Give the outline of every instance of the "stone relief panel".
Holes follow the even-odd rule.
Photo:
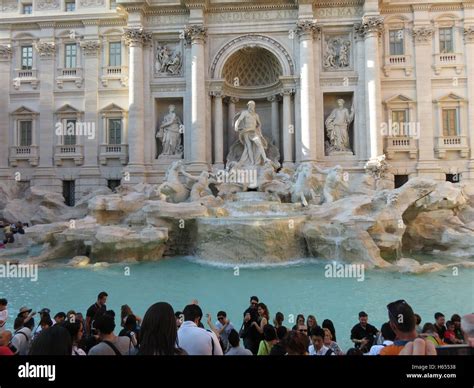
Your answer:
[[[60,4],[59,0],[39,0],[36,4],[36,9],[41,10],[47,10],[58,9],[60,8]]]
[[[80,0],[80,4],[81,8],[98,7],[104,6],[105,4],[105,0]]]
[[[0,9],[1,11],[6,13],[9,12],[16,12],[18,9],[18,2],[15,0],[2,0],[0,3],[1,4]]]
[[[158,77],[174,77],[183,75],[183,63],[184,57],[182,47],[182,43],[179,41],[155,41],[154,50],[154,74]]]
[[[325,71],[348,70],[352,68],[351,54],[352,48],[352,43],[350,35],[346,34],[347,35],[328,35],[324,37],[323,44],[323,68]]]

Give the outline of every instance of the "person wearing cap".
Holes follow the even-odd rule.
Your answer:
[[[30,321],[32,322],[32,326],[34,327],[34,319],[33,317],[36,313],[29,308],[25,306],[21,307],[17,316],[23,318],[25,324]]]
[[[45,317],[46,319],[49,318],[50,320],[50,309],[46,308],[44,308],[39,311],[39,315],[40,323],[38,324],[33,332],[33,338],[34,338],[41,332],[42,328],[41,322]]]
[[[368,314],[362,310],[359,315],[359,323],[354,326],[351,331],[351,341],[355,343],[355,348],[360,349],[363,353],[367,353],[370,349],[374,342],[374,339],[378,332],[377,328],[373,326],[368,323]]]
[[[380,355],[407,355],[411,354],[422,355],[437,355],[436,350],[433,344],[429,341],[418,337],[416,330],[416,318],[412,308],[405,300],[398,300],[387,305],[390,326],[395,334],[395,340],[393,344],[385,347],[380,351]]]
[[[7,307],[8,303],[7,299],[3,298],[1,298],[0,301],[0,332],[1,334],[4,330],[5,331],[7,319],[8,319],[8,309]]]

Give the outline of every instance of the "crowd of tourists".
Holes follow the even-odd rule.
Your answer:
[[[349,334],[354,347],[344,351],[338,343],[334,324],[329,318],[319,323],[315,315],[298,315],[294,324],[287,327],[283,313],[277,312],[272,319],[268,307],[255,296],[250,297],[250,305],[243,313],[242,322],[237,326],[231,322],[225,311],[218,311],[215,321],[210,314],[204,315],[198,301],[194,300],[181,311],[176,311],[168,302],[158,302],[149,307],[143,318],[134,313],[128,305],[123,305],[119,315],[107,308],[108,293],[100,292],[95,302],[88,308],[85,317],[78,311],[57,312],[54,316],[49,308],[43,308],[38,314],[27,307],[20,308],[14,319],[12,331],[5,329],[10,317],[7,299],[0,299],[0,355],[160,355],[304,355],[327,356],[354,355],[435,355],[448,346],[468,349],[467,354],[473,354],[474,344],[474,314],[461,315],[455,314],[447,321],[441,312],[434,313],[434,323],[422,323],[422,319],[404,299],[387,304],[387,320],[379,329],[369,323],[368,314],[362,310],[358,315],[358,320]]]
[[[17,222],[15,223],[10,223],[0,220],[0,229],[3,233],[3,239],[0,238],[0,248],[5,248],[7,244],[15,243],[15,234],[25,234],[24,228],[29,226],[28,223]]]

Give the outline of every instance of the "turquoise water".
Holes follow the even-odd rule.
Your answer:
[[[48,306],[54,313],[71,309],[83,312],[95,301],[98,292],[105,290],[109,293],[108,308],[119,314],[121,304],[129,304],[135,313],[142,317],[149,306],[158,301],[168,301],[179,311],[194,298],[198,300],[205,313],[211,313],[214,318],[218,310],[225,310],[238,330],[241,323],[242,313],[248,306],[249,296],[256,295],[268,306],[272,317],[280,310],[285,316],[285,326],[294,326],[288,320],[299,313],[316,315],[319,324],[327,317],[334,322],[339,343],[345,351],[351,344],[349,337],[351,327],[357,322],[357,315],[362,309],[369,314],[369,322],[378,327],[387,320],[386,304],[397,299],[405,299],[423,319],[423,323],[432,322],[435,311],[442,311],[448,319],[453,313],[466,314],[474,311],[474,268],[460,268],[458,276],[453,276],[451,269],[419,275],[404,274],[375,270],[365,271],[365,281],[359,282],[353,278],[326,278],[324,264],[309,260],[290,265],[270,267],[241,267],[238,274],[234,267],[218,267],[199,263],[186,258],[170,258],[158,262],[129,265],[129,276],[124,265],[115,265],[104,268],[39,268],[38,282],[32,282],[28,279],[0,279],[0,296],[9,299],[10,316],[25,304],[37,311]],[[13,324],[12,316],[7,324],[10,328]]]

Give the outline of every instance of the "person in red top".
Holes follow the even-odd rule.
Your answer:
[[[456,337],[455,326],[454,322],[450,321],[447,321],[446,326],[446,330],[444,334],[444,342],[448,344],[462,344],[463,342],[462,340],[458,340]]]
[[[10,355],[14,355],[14,352],[10,349],[9,344],[11,340],[12,336],[11,332],[7,330],[4,330],[6,331],[0,332],[0,356],[6,355],[6,356]]]

